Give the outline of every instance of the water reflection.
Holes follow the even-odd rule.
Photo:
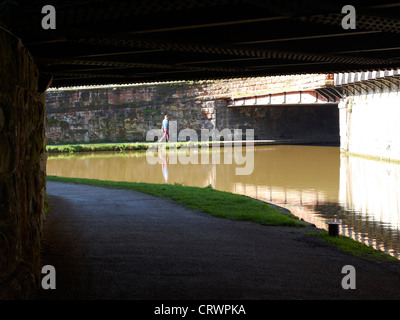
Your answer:
[[[400,234],[399,227],[400,205],[400,199],[398,191],[400,190],[400,165],[391,163],[346,156],[341,157],[339,202],[345,211],[352,213],[346,217],[339,217],[344,221],[351,219],[347,224],[351,226],[350,232],[361,238],[364,236],[368,244],[397,256],[400,251]]]
[[[162,163],[162,172],[164,179],[165,183],[169,182],[168,181],[168,172],[169,158],[169,154],[167,153],[163,155],[164,154],[160,152],[159,155],[160,158]]]
[[[286,207],[299,217],[316,225],[320,228],[327,228],[326,222],[337,221],[341,222],[341,233],[349,236],[397,256],[400,251],[400,233],[399,229],[400,201],[398,194],[400,179],[400,165],[380,162],[341,155],[338,147],[292,146],[255,146],[254,151],[254,171],[249,175],[235,175],[235,169],[241,166],[234,163],[225,165],[224,157],[231,156],[221,148],[219,165],[211,161],[212,151],[198,151],[198,164],[183,164],[170,160],[171,153],[158,154],[159,161],[155,164],[148,164],[145,152],[78,154],[70,156],[50,156],[48,160],[47,173],[51,175],[121,181],[180,184],[193,186],[204,187],[211,184],[216,189],[245,195]],[[201,157],[210,157],[208,163],[201,162]]]

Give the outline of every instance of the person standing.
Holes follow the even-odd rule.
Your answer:
[[[163,130],[164,134],[162,138],[158,141],[161,142],[166,136],[166,138],[169,143],[169,119],[168,115],[165,115],[163,122],[162,120],[162,125],[161,129]]]

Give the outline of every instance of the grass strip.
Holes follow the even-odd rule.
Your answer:
[[[349,237],[340,235],[336,237],[329,236],[329,232],[321,231],[319,232],[306,232],[307,235],[317,236],[325,242],[336,247],[340,250],[344,252],[348,253],[366,260],[373,261],[400,261],[396,258],[382,251],[374,249],[374,248],[363,243],[357,241]]]
[[[177,184],[154,184],[148,183],[126,182],[109,181],[90,179],[72,178],[48,176],[48,181],[54,181],[84,184],[112,188],[117,188],[133,190],[163,198],[167,198],[194,210],[199,210],[208,214],[219,217],[245,221],[250,221],[271,226],[304,226],[305,224],[293,215],[282,213],[277,209],[263,202],[241,195],[234,194],[229,192],[219,191],[209,187],[204,188],[184,186]]]
[[[137,142],[133,143],[117,143],[95,144],[79,144],[57,145],[47,145],[46,148],[47,153],[64,153],[87,152],[110,151],[118,151],[122,152],[127,151],[142,150],[146,150],[152,146],[156,146],[158,143],[150,142]],[[205,146],[209,146],[215,143],[221,143],[217,141],[201,142],[190,142],[177,142],[165,143],[163,142],[159,144],[167,149],[174,148],[184,148]]]
[[[301,227],[306,225],[294,215],[282,213],[277,209],[268,205],[269,204],[245,196],[217,190],[210,187],[203,188],[184,186],[177,184],[172,185],[168,184],[159,184],[128,182],[106,181],[102,180],[48,176],[47,181],[54,181],[83,184],[104,187],[126,189],[137,191],[164,198],[170,199],[189,208],[207,213],[214,216],[244,221],[249,221],[271,226],[292,226]],[[314,232],[303,232],[311,236],[317,236],[323,241],[337,248],[342,251],[369,261],[398,261],[397,258],[359,242],[349,237],[344,236],[332,237],[325,231],[318,231]]]

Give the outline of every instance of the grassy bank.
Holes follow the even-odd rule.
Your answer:
[[[239,220],[248,221],[274,226],[304,226],[304,223],[299,220],[293,215],[281,213],[278,209],[272,207],[267,204],[248,197],[227,192],[219,191],[209,187],[201,188],[178,185],[123,182],[106,181],[89,179],[67,178],[62,177],[48,176],[48,181],[56,181],[85,184],[97,186],[126,189],[133,190],[172,200],[189,208],[207,213],[214,216]]]
[[[281,213],[279,210],[263,202],[244,196],[216,190],[210,187],[201,188],[178,185],[125,182],[104,181],[100,180],[48,176],[47,179],[53,181],[84,184],[105,187],[127,189],[137,191],[172,200],[189,208],[207,213],[214,216],[244,221],[250,221],[271,226],[286,226],[301,227],[307,225],[293,215]],[[328,232],[316,230],[315,232],[304,232],[310,236],[317,236],[323,241],[328,243],[343,251],[367,260],[389,260],[398,261],[398,259],[364,244],[345,236],[333,237],[329,237]]]
[[[57,145],[47,145],[45,150],[49,153],[65,153],[86,152],[109,151],[118,151],[122,152],[127,151],[142,150],[146,150],[150,147],[156,145],[156,143],[150,142],[137,142],[133,143],[122,143],[88,144],[79,144]],[[209,141],[211,142],[182,142],[168,143],[162,142],[161,144],[167,148],[181,148],[186,147],[195,146],[199,147],[203,145],[208,146],[215,142]]]
[[[374,248],[345,236],[332,237],[328,235],[328,232],[320,231],[322,232],[312,232],[307,234],[320,237],[323,241],[328,243],[338,248],[342,251],[357,256],[366,260],[377,261],[398,261],[398,259],[382,251],[374,249]]]

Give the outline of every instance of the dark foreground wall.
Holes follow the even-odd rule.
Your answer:
[[[0,158],[0,299],[20,299],[29,298],[33,293],[39,281],[41,268],[40,254],[41,225],[44,212],[45,182],[45,138],[44,123],[45,115],[44,94],[38,93],[38,73],[35,65],[29,54],[19,40],[6,31],[0,28]]]

